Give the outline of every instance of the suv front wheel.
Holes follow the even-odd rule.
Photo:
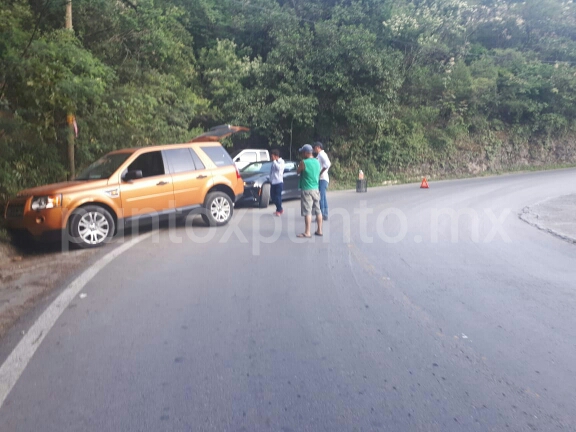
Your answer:
[[[212,192],[207,195],[204,206],[204,211],[202,214],[202,218],[207,225],[212,226],[221,226],[227,224],[233,215],[233,203],[230,197],[226,193],[220,192]]]
[[[100,246],[114,235],[115,229],[115,224],[114,219],[108,211],[102,207],[94,205],[89,205],[76,209],[71,215],[69,224],[70,233],[72,242],[82,248],[91,248]]]

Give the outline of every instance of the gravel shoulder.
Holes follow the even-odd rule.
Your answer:
[[[59,245],[33,245],[20,249],[8,244],[0,243],[0,337],[1,339],[17,320],[33,308],[54,289],[58,288],[68,277],[85,263],[98,251],[95,250],[76,250],[63,253]]]
[[[576,244],[576,194],[573,194],[552,198],[524,208],[521,214],[519,215],[521,219],[529,224],[569,242]]]

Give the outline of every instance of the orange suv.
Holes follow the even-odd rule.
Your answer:
[[[95,247],[101,245],[112,237],[119,227],[129,222],[175,214],[200,213],[204,221],[211,226],[219,226],[228,223],[233,214],[234,203],[244,192],[243,180],[229,155],[218,141],[225,137],[248,128],[226,125],[217,127],[185,144],[167,145],[119,150],[107,154],[87,168],[72,181],[42,186],[21,191],[15,199],[9,201],[5,210],[5,225],[11,232],[27,232],[35,238],[64,238],[62,234],[81,247]]]

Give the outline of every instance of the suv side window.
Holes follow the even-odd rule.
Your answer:
[[[151,152],[145,153],[139,156],[132,162],[128,168],[128,171],[141,170],[142,172],[143,178],[157,176],[165,174],[165,170],[162,155],[160,151],[155,151]]]
[[[164,151],[167,161],[170,167],[171,172],[175,174],[185,172],[195,171],[196,167],[189,148],[180,148],[178,149],[172,149]]]
[[[217,167],[227,166],[228,165],[233,165],[234,163],[229,155],[226,151],[222,146],[218,145],[219,146],[206,146],[200,147],[203,152],[212,160]]]
[[[265,161],[265,160],[269,160],[268,157],[268,153],[265,151],[261,151],[260,154],[260,160]]]

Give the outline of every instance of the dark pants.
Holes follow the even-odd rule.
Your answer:
[[[328,187],[328,181],[324,180],[320,180],[319,182],[320,200],[320,208],[324,219],[328,219],[328,206],[326,196],[326,191]]]
[[[271,187],[271,199],[272,203],[276,205],[276,210],[277,212],[281,212],[283,211],[282,204],[282,199],[283,183],[278,183],[280,184],[272,184]]]

